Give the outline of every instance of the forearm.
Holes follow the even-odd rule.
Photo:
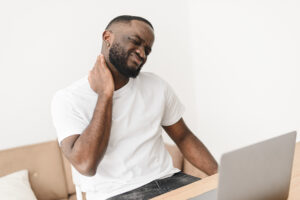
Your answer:
[[[207,175],[211,175],[217,173],[218,165],[216,161],[208,150],[202,142],[192,133],[191,134],[187,134],[182,141],[178,145],[185,158],[196,167],[207,174]]]
[[[72,149],[72,153],[76,159],[75,159],[78,163],[83,169],[89,169],[88,171],[93,174],[97,168],[98,165],[105,153],[108,143],[110,134],[112,117],[112,96],[104,96],[99,95],[92,119],[90,123],[84,131],[77,139],[74,143]]]

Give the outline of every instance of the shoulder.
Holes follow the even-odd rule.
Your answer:
[[[141,74],[141,78],[143,82],[149,83],[147,85],[151,84],[152,87],[156,89],[162,90],[162,92],[166,94],[173,91],[173,89],[169,83],[158,75],[151,72],[144,72],[142,73]]]
[[[139,76],[139,81],[142,82],[153,85],[153,86],[166,87],[168,84],[165,80],[158,75],[151,72],[141,72]]]
[[[55,93],[52,98],[51,104],[51,108],[52,112],[56,111],[57,112],[62,110],[66,108],[66,107],[71,105],[70,102],[70,95],[68,91],[64,89],[61,89],[56,92]]]
[[[52,98],[52,105],[55,103],[71,103],[77,99],[86,96],[91,96],[95,95],[95,94],[91,88],[90,88],[87,76],[84,76],[84,77],[72,83],[66,87],[59,90],[55,92]]]

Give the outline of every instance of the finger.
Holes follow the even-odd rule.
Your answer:
[[[100,65],[101,61],[101,53],[98,57],[97,55],[97,59],[95,63],[95,67]]]
[[[91,83],[91,71],[89,71],[88,78],[89,83]]]
[[[88,74],[88,79],[91,79],[92,75],[92,71],[94,70],[90,70]]]
[[[101,53],[101,63],[103,67],[106,67],[106,63],[103,55]]]

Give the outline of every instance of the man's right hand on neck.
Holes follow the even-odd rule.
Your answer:
[[[90,86],[98,95],[103,95],[111,97],[113,94],[115,88],[114,83],[114,81],[111,73],[107,66],[103,55],[101,53],[97,58],[96,62],[93,68],[90,70],[88,78]]]

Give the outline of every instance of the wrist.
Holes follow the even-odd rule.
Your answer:
[[[98,93],[98,98],[103,99],[104,98],[105,99],[109,99],[113,97],[113,92],[100,92],[102,93]]]

